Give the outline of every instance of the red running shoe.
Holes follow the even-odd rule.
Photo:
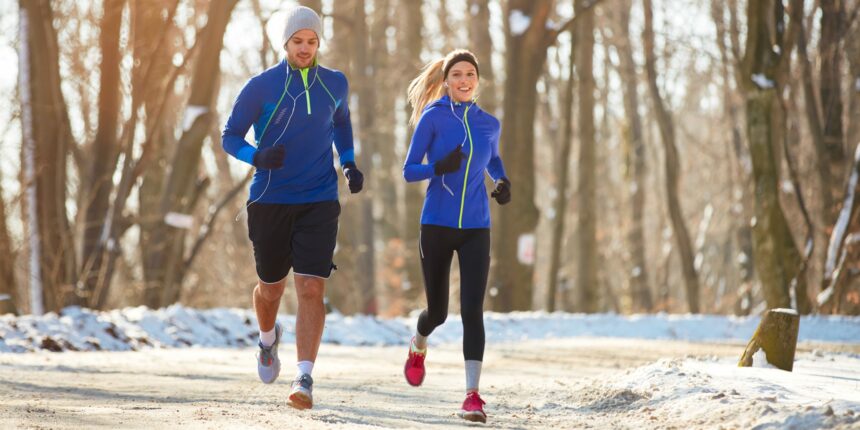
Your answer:
[[[404,369],[404,374],[406,379],[409,384],[416,387],[421,385],[424,379],[426,373],[424,363],[426,355],[426,348],[422,351],[415,348],[414,337],[410,342],[410,347],[407,360]]]
[[[483,409],[484,402],[479,395],[478,392],[468,392],[461,409],[458,413],[458,416],[468,421],[486,423],[487,417]]]

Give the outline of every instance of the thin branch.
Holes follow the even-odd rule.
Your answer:
[[[549,33],[550,44],[554,43],[557,37],[564,32],[572,30],[573,26],[578,19],[586,12],[590,13],[592,9],[602,2],[604,0],[594,0],[582,9],[573,17],[560,26],[559,28]]]
[[[146,126],[148,130],[153,128],[162,121],[166,110],[167,101],[170,99],[169,94],[176,81],[194,56],[199,45],[200,37],[203,30],[199,29],[195,37],[195,42],[188,50],[183,57],[183,62],[173,70],[167,82],[165,94],[161,99],[155,114],[148,122]],[[131,178],[133,182],[142,174],[152,157],[152,145],[144,143],[140,158],[134,164]]]
[[[253,176],[254,170],[250,169],[243,180],[238,183],[231,189],[225,195],[216,205],[210,206],[207,219],[204,225],[201,229],[188,257],[183,264],[183,273],[187,272],[192,266],[203,244],[211,235],[214,230],[214,225],[218,215],[245,187]]]
[[[272,51],[276,51],[281,47],[273,47],[266,31],[266,29],[271,18],[268,19],[264,18],[262,8],[260,4],[260,0],[252,0],[251,2],[252,8],[260,26],[262,41],[260,52],[259,50],[261,64],[265,67],[268,67],[269,63],[268,59]]]

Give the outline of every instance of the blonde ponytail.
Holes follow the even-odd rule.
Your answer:
[[[443,74],[443,67],[444,59],[438,59],[427,64],[423,67],[421,73],[409,83],[407,94],[408,100],[413,109],[409,122],[410,127],[416,125],[425,107],[431,102],[441,97],[444,89],[443,86],[444,79]]]

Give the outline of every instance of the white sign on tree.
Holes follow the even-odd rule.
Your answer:
[[[528,265],[533,265],[535,258],[535,235],[532,233],[527,233],[519,236],[518,240],[517,253],[518,260],[521,264]]]

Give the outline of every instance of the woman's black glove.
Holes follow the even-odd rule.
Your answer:
[[[437,175],[441,175],[454,172],[459,170],[461,162],[466,156],[462,152],[462,147],[458,145],[456,149],[452,151],[442,159],[438,161],[434,164],[434,173]]]
[[[503,177],[496,182],[496,186],[494,190],[490,195],[497,200],[498,204],[503,205],[509,203],[511,199],[511,183],[507,178]]]
[[[253,159],[253,165],[258,168],[267,170],[278,169],[282,167],[285,159],[285,149],[283,145],[275,145],[261,149],[255,152]]]

